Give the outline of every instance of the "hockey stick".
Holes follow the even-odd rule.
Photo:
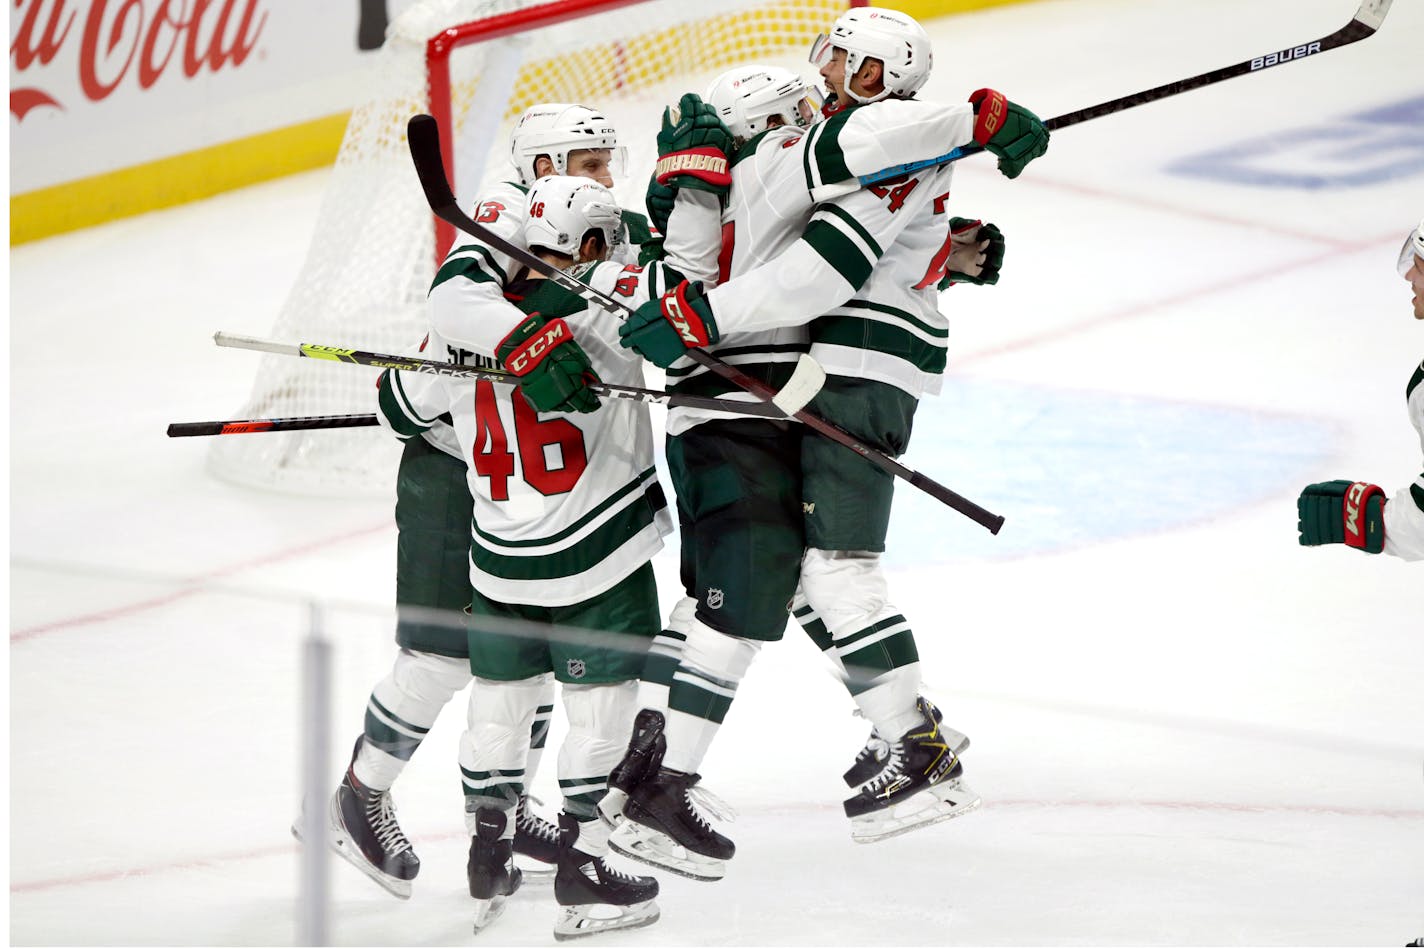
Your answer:
[[[1005,520],[944,486],[868,446],[834,424],[804,409],[805,404],[824,381],[824,372],[811,360],[804,356],[793,379],[780,392],[701,349],[687,349],[686,354],[693,361],[780,409],[777,416],[786,415],[804,423],[807,427],[853,451],[892,476],[901,478],[996,534]],[[624,303],[597,290],[549,264],[536,255],[475,222],[461,211],[450,187],[443,164],[438,125],[433,117],[421,114],[413,116],[408,123],[408,145],[430,208],[437,217],[473,236],[601,309],[631,315],[634,311]],[[797,381],[797,374],[807,377],[808,371],[821,373],[813,388]]]
[[[1296,61],[1369,38],[1378,30],[1386,16],[1393,0],[1363,0],[1351,21],[1337,31],[1317,40],[1285,49],[1273,51],[1236,64],[1116,99],[1049,119],[1043,124],[1052,131],[1233,78]],[[858,178],[858,184],[848,188],[839,184],[823,186],[815,192],[818,201],[850,192],[856,186],[872,184],[925,168],[948,163],[984,150],[983,146],[971,142],[938,157],[892,167]]]
[[[278,354],[320,359],[411,372],[444,375],[456,378],[481,380],[516,385],[518,378],[503,371],[462,366],[451,363],[315,344],[291,344],[220,332],[213,337],[217,345]],[[767,418],[783,418],[783,414],[774,406],[763,403],[741,402],[703,396],[675,394],[657,390],[599,382],[589,386],[590,390],[604,397],[642,402],[710,409]]]
[[[378,424],[374,414],[350,414],[344,415],[310,416],[302,417],[170,423],[166,431],[167,437],[182,437],[339,428],[374,426]]]

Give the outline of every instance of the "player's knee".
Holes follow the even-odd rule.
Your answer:
[[[504,681],[475,678],[471,693],[467,734],[477,746],[505,748],[517,744],[527,744],[534,717],[546,691],[551,673],[520,680]]]
[[[738,683],[745,675],[761,646],[761,642],[726,634],[718,631],[698,620],[691,624],[681,661],[683,665],[715,678]]]
[[[431,653],[401,649],[397,656],[387,684],[400,696],[417,704],[443,707],[455,694],[466,686],[472,678],[468,660],[442,656]]]
[[[855,631],[876,620],[888,609],[888,589],[878,553],[863,551],[826,551],[812,548],[803,557],[801,577],[802,590],[808,604],[834,634]]]
[[[565,684],[563,688],[563,704],[568,721],[568,731],[560,751],[561,773],[577,776],[591,776],[605,773],[613,767],[622,756],[636,711],[637,682],[633,681],[603,684]]]

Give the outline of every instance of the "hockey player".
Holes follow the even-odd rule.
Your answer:
[[[891,455],[903,452],[919,393],[938,390],[948,328],[936,305],[937,289],[962,245],[979,250],[978,226],[951,228],[947,209],[949,165],[835,199],[818,210],[803,233],[776,242],[755,240],[775,218],[753,212],[729,229],[734,261],[744,240],[757,250],[747,269],[710,291],[684,282],[624,324],[624,342],[675,374],[689,345],[719,348],[736,335],[807,323],[814,317],[811,354],[833,375],[811,407]],[[808,434],[799,453],[809,550],[799,570],[804,592],[831,632],[842,660],[858,674],[857,702],[879,734],[891,736],[884,762],[859,760],[848,775],[867,784],[846,806],[857,840],[873,840],[965,812],[979,799],[959,782],[958,739],[939,727],[936,709],[918,697],[919,673],[910,626],[888,602],[880,567],[892,488],[890,478],[843,447]],[[663,767],[630,790],[626,816],[673,839],[674,852],[642,854],[658,863],[670,855],[702,878],[717,878],[735,848],[698,815],[685,791],[761,639],[755,627],[730,625],[715,617],[704,589],[669,699]],[[929,39],[912,19],[894,11],[860,8],[842,16],[812,52],[841,109],[805,134],[800,186],[764,187],[769,194],[809,193],[870,148],[854,130],[898,127],[937,108],[911,98],[929,75]],[[1000,172],[1012,178],[1046,149],[1047,131],[1035,116],[993,91],[981,89],[967,105],[948,110],[949,132],[936,136],[937,154],[977,139],[1000,158]],[[745,150],[776,152],[769,134],[738,153],[728,207],[735,219],[739,187],[754,180]],[[642,716],[625,763],[631,773],[641,755],[657,759],[656,722]],[[668,225],[668,247],[678,240],[676,219]],[[783,605],[796,582],[781,578]],[[720,320],[724,300],[731,319]]]
[[[1297,500],[1299,544],[1307,546],[1341,543],[1368,553],[1386,553],[1411,561],[1424,560],[1424,473],[1389,499],[1382,488],[1373,484],[1340,480],[1308,485]],[[1403,244],[1398,261],[1398,272],[1410,283],[1413,293],[1413,312],[1415,319],[1424,320],[1424,221],[1420,222]],[[1424,448],[1424,362],[1414,371],[1406,387],[1407,412]]]
[[[471,680],[463,612],[470,602],[469,553],[473,503],[466,484],[466,465],[453,429],[436,419],[422,437],[405,440],[397,481],[397,655],[390,674],[375,686],[367,702],[364,727],[348,768],[327,809],[332,849],[393,894],[408,899],[421,863],[398,822],[390,790],[449,700]],[[518,180],[496,184],[478,203],[480,220],[516,243],[522,242],[525,193],[538,178],[555,173],[586,177],[609,186],[622,161],[615,128],[603,115],[585,106],[546,102],[528,108],[511,134],[510,151]],[[503,296],[503,278],[509,262],[471,237],[454,246],[436,281],[435,293],[445,312],[465,313],[500,336],[525,316]],[[521,800],[516,819],[515,852],[552,868],[558,851],[558,830]],[[553,706],[553,682],[548,684],[532,726],[527,776],[532,781],[543,750]],[[624,211],[617,252],[629,257],[652,237],[644,217]],[[473,358],[470,348],[447,344],[441,354],[425,342],[421,355],[463,364]]]
[[[642,383],[642,361],[618,346],[615,318],[552,282],[521,268],[509,273],[506,291],[525,317],[490,347],[472,353],[520,377],[520,385],[454,382],[442,376],[390,373],[383,377],[380,418],[402,438],[415,438],[440,414],[449,410],[469,467],[468,478],[476,509],[469,570],[473,586],[470,667],[476,677],[462,754],[472,841],[469,868],[471,894],[477,901],[475,931],[486,928],[521,881],[511,861],[515,814],[523,789],[529,730],[550,678],[560,680],[570,729],[558,757],[563,796],[555,896],[561,908],[554,934],[561,938],[650,924],[657,919],[656,880],[623,874],[606,864],[608,829],[596,818],[608,771],[619,758],[633,716],[637,674],[661,622],[650,560],[672,527],[655,473],[651,425],[644,405],[618,400],[605,404],[586,389],[571,390],[570,379]],[[635,303],[651,298],[643,282],[659,272],[605,262],[619,229],[619,209],[608,190],[587,179],[555,175],[535,182],[520,213],[522,242],[550,263]]]

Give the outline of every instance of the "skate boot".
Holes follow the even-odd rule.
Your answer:
[[[889,757],[891,742],[883,738],[873,728],[866,744],[858,754],[852,766],[844,773],[843,778],[848,787],[859,788],[868,782],[883,769]],[[942,725],[942,711],[925,699],[925,704],[930,708],[936,725],[940,725],[946,742],[957,757],[970,747],[970,739],[961,733]]]
[[[624,756],[608,775],[608,792],[599,803],[600,817],[609,825],[616,828],[623,823],[624,806],[632,789],[658,771],[666,748],[666,740],[663,734],[665,720],[663,714],[655,709],[646,708],[639,711],[634,721],[633,731]]]
[[[962,782],[962,765],[947,736],[935,719],[935,707],[921,696],[916,704],[924,720],[890,745],[885,766],[854,796],[844,802],[845,812],[852,822],[851,836],[856,842],[870,843],[963,815],[979,806],[982,799]]]
[[[566,813],[559,817],[560,847],[555,885],[555,897],[560,909],[554,930],[555,939],[562,941],[612,930],[641,928],[652,924],[659,919],[659,909],[654,900],[660,890],[654,878],[625,874],[609,866],[603,856],[596,856],[579,847],[580,842],[590,850],[604,850],[602,839],[607,833],[606,826],[599,819],[582,824]]]
[[[529,806],[528,795],[520,796],[517,808],[513,851],[516,856],[521,857],[520,866],[526,880],[548,880],[554,876],[559,850],[559,831],[557,827],[534,812]]]
[[[471,840],[467,873],[470,894],[476,901],[473,929],[477,934],[490,925],[503,913],[505,900],[518,889],[522,881],[521,870],[514,866],[512,840],[503,837],[508,819],[504,812],[495,808],[481,808],[475,812],[476,831]]]
[[[653,775],[633,788],[624,809],[629,833],[610,838],[610,846],[623,855],[692,879],[710,881],[721,879],[735,850],[734,843],[711,826],[699,807],[705,807],[715,818],[731,819],[732,813],[725,803],[697,785],[699,775],[661,768]]]
[[[352,757],[352,762],[329,803],[327,813],[330,848],[386,890],[401,899],[410,899],[412,892],[412,881],[419,872],[420,862],[396,819],[391,793],[367,788],[354,776],[354,763],[364,738],[357,741]],[[296,839],[301,840],[299,824],[291,829]]]

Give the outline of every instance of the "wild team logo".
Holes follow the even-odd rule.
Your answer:
[[[709,588],[706,597],[706,604],[709,609],[718,609],[723,605],[724,599],[724,594],[722,590],[717,588]]]
[[[570,677],[576,679],[580,679],[584,677],[586,673],[586,667],[585,662],[581,659],[571,659],[567,661],[567,672]]]

